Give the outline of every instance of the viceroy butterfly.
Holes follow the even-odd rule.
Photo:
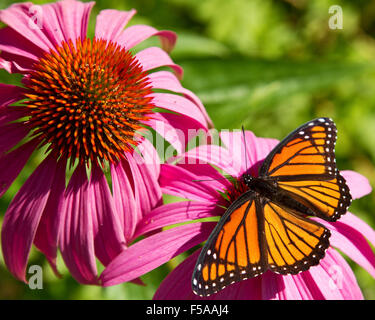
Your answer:
[[[331,222],[335,221],[347,211],[352,199],[346,181],[337,170],[334,151],[337,130],[333,121],[328,118],[319,118],[303,125],[291,133],[271,151],[260,168],[258,178],[245,173],[241,179],[248,189],[229,206],[204,245],[196,263],[192,278],[192,288],[194,293],[201,296],[207,296],[220,290],[233,283],[260,275],[268,269],[279,274],[296,274],[318,264],[324,256],[329,244],[330,231],[320,223],[310,219],[309,216],[315,216]]]

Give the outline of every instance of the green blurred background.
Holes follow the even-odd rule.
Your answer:
[[[138,13],[130,24],[148,24],[160,29],[168,29],[177,32],[179,38],[175,49],[171,54],[173,60],[185,69],[183,85],[200,97],[218,129],[240,128],[243,124],[246,129],[254,131],[256,135],[280,139],[301,124],[316,117],[325,116],[332,117],[336,123],[339,131],[336,149],[338,168],[356,170],[369,178],[371,186],[375,187],[375,71],[375,2],[362,0],[355,1],[295,0],[274,1],[270,0],[122,0],[98,0],[90,20],[90,34],[93,34],[96,16],[100,10],[108,8],[123,10],[137,9]],[[63,278],[57,278],[41,254],[33,249],[29,263],[42,265],[44,272],[44,290],[32,290],[26,285],[15,280],[6,269],[0,255],[0,299],[150,299],[161,281],[185,256],[180,256],[143,277],[146,286],[124,284],[108,288],[79,285],[69,274],[60,259],[59,266]],[[352,211],[375,229],[375,192],[355,202],[350,206]],[[0,200],[0,219],[2,219],[9,202],[39,161],[40,155],[35,155],[8,192]],[[366,299],[375,299],[375,281],[365,270],[350,261]],[[332,15],[328,13],[330,5],[341,5],[343,13],[343,29],[330,29],[328,23]],[[0,70],[0,82],[18,84],[20,78]],[[14,3],[8,0],[0,0],[0,10]],[[142,46],[158,43],[154,38]],[[49,1],[33,1],[38,5]]]

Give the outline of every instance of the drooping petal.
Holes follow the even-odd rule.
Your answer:
[[[240,174],[243,174],[246,170],[250,169],[249,173],[254,176],[257,176],[260,165],[267,156],[278,143],[278,140],[275,139],[261,138],[256,137],[251,131],[245,131],[245,141],[244,138],[244,133],[240,130],[232,132],[227,131],[223,131],[219,134],[230,154],[235,154],[237,163],[236,167],[240,167]]]
[[[207,124],[206,120],[198,107],[188,99],[182,97],[175,94],[163,93],[152,93],[153,100],[152,101],[157,107],[165,109],[185,116],[191,118],[195,119],[201,126],[201,128],[207,128]]]
[[[119,214],[120,223],[122,223],[124,232],[125,239],[128,240],[132,239],[137,223],[141,219],[142,215],[140,208],[137,205],[134,194],[134,191],[128,176],[130,170],[128,166],[123,160],[117,163],[111,164],[111,173],[112,181],[113,197],[114,205],[116,210]]]
[[[163,281],[156,292],[153,298],[155,300],[260,300],[262,297],[262,283],[260,277],[255,278],[242,281],[229,286],[215,294],[213,294],[207,297],[201,297],[193,293],[191,285],[192,274],[199,254],[201,250],[197,250],[186,259],[169,274]]]
[[[160,143],[157,136],[156,145],[158,147],[163,147],[158,150],[165,150],[165,159],[173,156],[176,150],[178,155],[182,154],[185,150],[189,140],[196,136],[203,128],[204,132],[207,129],[200,123],[191,117],[183,116],[179,114],[167,113],[155,113],[145,124],[153,129],[162,137]],[[164,149],[164,141],[164,140],[168,142],[172,146]]]
[[[105,9],[107,10],[102,10],[99,14],[96,19],[96,23],[95,34],[96,38],[109,40],[115,42],[116,42],[122,33],[125,27],[133,16],[136,14],[136,10],[133,9],[129,11],[121,11],[110,9]]]
[[[41,216],[46,206],[54,178],[54,174],[56,167],[56,160],[50,156],[44,160],[23,185],[10,204],[4,218],[2,229],[2,246],[4,259],[7,266],[14,276],[22,281],[26,282],[25,273],[29,254]]]
[[[224,191],[228,190],[233,187],[233,184],[217,170],[209,164],[200,164],[198,165],[186,163],[182,163],[178,162],[177,166],[186,170],[197,176],[197,182],[204,182],[209,185],[211,189],[224,192]],[[189,159],[186,160],[189,161]]]
[[[209,181],[196,181],[201,179],[200,177],[193,174],[187,170],[179,166],[166,164],[161,165],[161,173],[159,181],[160,185],[165,193],[184,198],[214,204],[220,201],[217,190],[213,188]]]
[[[183,94],[186,98],[190,100],[198,106],[200,110],[203,114],[209,126],[209,127],[213,127],[213,123],[206,110],[199,98],[195,94],[189,90],[183,87],[177,78],[173,73],[165,71],[160,71],[149,74],[148,77],[153,88],[158,89],[162,89],[179,93]]]
[[[200,250],[196,250],[194,253],[187,258],[181,263],[172,271],[168,275],[162,282],[153,296],[153,300],[191,300],[197,297],[192,291],[191,284],[191,280],[193,272],[194,267],[196,263]]]
[[[101,274],[100,279],[103,286],[110,286],[129,281],[146,273],[154,269],[168,261],[174,257],[200,243],[207,238],[216,223],[192,223],[167,230],[156,234],[137,242],[114,259]]]
[[[134,236],[135,238],[139,236],[163,227],[181,223],[204,218],[219,216],[223,214],[223,208],[210,204],[200,202],[188,201],[178,202],[166,204],[155,209],[149,213],[139,222],[139,226],[136,231]]]
[[[375,242],[375,231],[370,228],[369,226],[349,212],[342,216],[340,220],[334,223],[325,223],[331,231],[332,234],[330,240],[331,245],[339,249],[354,261],[365,269],[375,278],[375,256],[373,251],[366,239],[367,238],[374,246]]]
[[[137,201],[143,215],[149,212],[156,206],[161,204],[162,200],[162,192],[157,179],[151,172],[150,174],[149,168],[145,164],[142,157],[136,153],[127,156],[128,162],[133,176],[135,192],[135,197]]]
[[[178,160],[178,162],[193,164],[210,164],[215,166],[222,170],[226,173],[234,177],[239,177],[241,168],[240,166],[233,156],[229,153],[227,149],[221,147],[216,145],[202,145],[197,147],[186,152],[184,155],[175,157],[174,160]],[[168,161],[173,160],[172,158]]]
[[[93,284],[97,283],[97,272],[94,245],[94,236],[92,211],[91,204],[88,193],[88,181],[85,166],[80,164],[75,170],[71,178],[65,194],[64,205],[62,212],[62,221],[59,243],[62,256],[66,264],[74,278],[81,283],[86,284]]]
[[[321,260],[319,265],[309,269],[308,273],[310,274],[315,286],[319,288],[320,292],[323,296],[323,299],[331,300],[354,299],[362,299],[363,297],[356,281],[353,282],[353,276],[350,268],[344,259],[338,259],[338,253],[335,254],[334,249],[330,248],[326,251],[326,256]]]
[[[92,214],[93,218],[94,238],[95,251],[96,255],[103,265],[107,265],[121,252],[126,248],[126,242],[124,236],[123,227],[118,216],[106,178],[103,172],[97,165],[93,164],[91,178],[88,189],[88,197],[90,202],[91,212],[87,214]]]
[[[331,249],[327,251],[326,256],[321,262],[320,266],[330,275],[330,280],[328,286],[330,290],[335,290],[339,291],[342,296],[344,300],[361,300],[364,298],[355,276],[352,270],[349,265],[339,252]]]
[[[356,172],[348,170],[342,170],[344,171],[340,171],[341,175],[345,178],[347,184],[350,190],[351,195],[353,199],[361,198],[362,197],[370,193],[371,193],[372,189],[371,185],[369,183],[368,179],[362,175]]]
[[[28,126],[23,123],[11,123],[6,125],[0,126],[0,155],[8,151],[18,144],[22,139],[26,137],[30,130]]]
[[[27,116],[27,112],[23,107],[13,106],[0,106],[0,127],[14,121],[18,120],[23,117]]]
[[[23,98],[23,94],[24,90],[21,88],[17,86],[6,84],[0,84],[0,106],[6,106],[18,101]],[[0,31],[2,30],[1,28]]]
[[[136,59],[140,62],[144,71],[149,71],[156,68],[167,66],[173,69],[180,80],[183,76],[183,69],[179,65],[175,64],[166,52],[161,49],[157,47],[149,47],[139,52],[135,55]]]
[[[162,46],[165,51],[169,52],[173,49],[176,42],[177,36],[174,32],[165,30],[159,31],[151,26],[143,25],[136,25],[126,28],[125,30],[120,36],[116,37],[118,43],[119,43],[123,46],[128,50],[132,48],[141,42],[153,36],[159,36]]]
[[[32,62],[38,61],[38,58],[42,56],[43,50],[39,47],[35,45],[21,34],[17,32],[13,29],[9,27],[4,28],[0,29],[0,51],[8,53],[8,57],[13,61],[19,61],[20,57],[28,59],[30,62],[30,69],[32,66]]]
[[[137,149],[143,157],[144,164],[148,166],[150,173],[154,174],[155,178],[158,179],[160,174],[160,165],[161,161],[157,151],[152,143],[147,139],[143,139],[143,140],[137,147]]]
[[[0,185],[0,197],[6,192],[13,182],[17,177],[23,168],[30,157],[33,151],[37,148],[38,143],[36,140],[32,140],[29,142],[24,144],[12,151],[4,155],[0,156],[0,170],[1,174]]]
[[[261,275],[262,285],[262,299],[267,300],[302,300],[306,297],[301,294],[302,293],[299,289],[292,275],[282,276],[269,271]]]
[[[41,217],[35,237],[34,244],[40,251],[44,253],[55,273],[58,274],[56,263],[58,240],[62,218],[62,214],[64,199],[65,183],[66,165],[66,161],[62,160],[57,163],[56,171],[49,196]]]

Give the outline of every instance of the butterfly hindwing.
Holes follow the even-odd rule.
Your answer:
[[[314,213],[318,217],[328,221],[333,222],[340,218],[341,215],[346,213],[352,199],[344,178],[339,173],[335,178],[326,181],[318,180],[286,181],[279,181],[278,186],[284,190],[288,191],[291,197],[300,200],[298,201],[311,209]]]
[[[235,201],[227,210],[211,234],[201,252],[197,261],[192,278],[192,284],[193,290],[199,295],[206,296],[216,292],[221,289],[230,284],[247,278],[254,277],[264,272],[267,267],[264,253],[265,249],[262,224],[263,222],[259,201],[254,192],[248,191]]]
[[[265,225],[264,229],[267,246],[267,262],[270,269],[275,272],[282,274],[295,274],[308,269],[313,265],[317,265],[324,254],[329,245],[329,240],[330,232],[322,225],[314,221],[295,214],[270,201],[266,201],[263,207]]]
[[[315,215],[328,221],[336,221],[340,216],[346,212],[351,202],[351,196],[345,180],[337,170],[334,149],[336,141],[336,127],[333,121],[327,118],[320,118],[305,124],[296,130],[278,144],[266,159],[259,172],[260,177],[276,181],[279,187],[289,192],[290,196],[298,200],[311,209]]]

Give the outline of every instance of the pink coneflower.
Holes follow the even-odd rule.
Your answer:
[[[182,69],[172,61],[166,52],[157,47],[151,47],[134,54],[129,50],[150,36],[159,36],[164,50],[172,50],[177,36],[171,31],[159,31],[149,26],[135,25],[123,30],[136,11],[102,10],[97,18],[94,39],[87,38],[87,27],[93,2],[85,3],[68,0],[34,7],[31,3],[15,4],[0,12],[0,21],[8,26],[0,30],[0,66],[11,73],[22,73],[23,87],[0,84],[0,183],[0,196],[5,193],[35,150],[40,149],[45,153],[45,158],[14,197],[5,215],[2,230],[2,246],[5,263],[14,276],[23,281],[32,243],[43,252],[56,272],[56,258],[58,248],[73,277],[81,283],[98,284],[96,257],[105,266],[132,242],[136,227],[143,216],[161,203],[161,190],[158,184],[160,169],[156,151],[151,143],[141,138],[140,132],[145,125],[156,129],[162,136],[166,136],[165,129],[186,131],[191,128],[207,130],[209,119],[199,99],[192,93],[181,86],[178,79],[182,76]],[[167,71],[148,72],[154,69],[166,66],[172,68],[176,75]],[[110,171],[112,191],[107,180],[106,171]],[[142,154],[133,152],[135,146],[142,147]],[[154,108],[164,109],[173,112],[157,113]],[[173,133],[167,137],[173,142]],[[154,89],[163,89],[157,94]]]
[[[225,145],[230,146],[230,150],[214,145],[203,146],[190,150],[182,156],[183,164],[171,165],[162,165],[160,180],[164,192],[176,196],[191,200],[167,204],[156,209],[144,218],[144,223],[137,229],[136,234],[145,234],[166,226],[184,223],[189,221],[223,215],[226,208],[241,191],[210,164],[239,179],[249,166],[251,175],[256,175],[259,167],[264,159],[279,141],[273,139],[257,138],[250,132],[246,132],[246,145],[241,132],[233,133],[221,133],[221,138]],[[229,286],[205,299],[362,299],[363,296],[351,269],[345,260],[335,249],[339,249],[375,277],[375,257],[367,240],[375,245],[375,233],[365,222],[348,212],[335,223],[322,222],[331,230],[330,246],[320,264],[296,275],[283,276],[269,271],[255,278],[244,280]],[[103,285],[107,286],[130,280],[164,263],[179,254],[207,240],[216,223],[202,221],[182,225],[160,232],[138,242],[125,255],[121,254],[111,262],[101,276]],[[168,275],[155,294],[154,299],[203,299],[193,293],[191,286],[191,278],[200,250],[197,250]],[[369,193],[371,189],[366,178],[352,171],[342,171],[354,200]],[[247,159],[241,161],[241,157],[232,156],[242,154],[247,145]]]

